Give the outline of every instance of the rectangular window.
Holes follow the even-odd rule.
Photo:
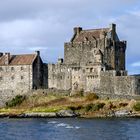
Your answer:
[[[3,69],[4,68],[0,67],[0,71],[3,71]]]
[[[11,67],[11,71],[14,71],[14,67]]]
[[[22,68],[21,66],[21,70],[24,70],[23,66]]]
[[[3,79],[2,75],[1,77],[0,75],[0,81],[4,80]]]
[[[11,79],[14,80],[14,76],[12,76]]]
[[[22,77],[21,75],[21,80],[24,79],[23,75]]]
[[[93,68],[90,68],[90,72],[93,72]]]

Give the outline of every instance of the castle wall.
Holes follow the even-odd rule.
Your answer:
[[[18,94],[23,94],[32,89],[33,81],[32,65],[18,65],[14,66],[0,66],[0,105],[10,98],[16,96]]]
[[[96,62],[97,45],[97,42],[93,41],[87,41],[85,42],[77,42],[69,43],[65,43],[64,50],[64,63],[67,64],[76,64],[85,65],[87,63],[92,63]]]
[[[101,65],[87,65],[89,66],[85,66],[85,75],[86,79],[85,84],[85,91],[88,91],[95,92],[95,90],[99,89],[100,85],[100,77]]]
[[[48,88],[53,88],[65,90],[70,90],[71,88],[71,67],[70,69],[67,65],[55,64],[48,64]]]
[[[85,89],[86,81],[86,80],[85,71],[84,73],[85,69],[83,67],[83,69],[79,66],[80,67],[76,66],[78,67],[74,66],[76,67],[72,67],[72,90],[81,90]]]
[[[132,95],[130,96],[136,95],[140,95],[140,76],[113,76],[115,73],[115,71],[109,72],[109,71],[107,72],[103,72],[101,75],[101,81],[100,94],[104,94],[121,95]]]

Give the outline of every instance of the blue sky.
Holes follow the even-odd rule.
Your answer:
[[[140,34],[140,0],[50,0],[21,0],[23,1],[15,0],[5,0],[0,2],[0,51],[5,52],[10,52],[14,54],[25,53],[31,53],[36,50],[40,50],[44,61],[47,62],[56,62],[58,57],[63,57],[63,50],[64,42],[68,42],[72,36],[73,32],[73,27],[80,26],[84,29],[88,29],[104,27],[108,27],[110,23],[117,23],[117,30],[120,40],[127,40],[127,58],[126,56],[127,63],[127,67],[129,74],[140,73],[140,50],[139,46]]]

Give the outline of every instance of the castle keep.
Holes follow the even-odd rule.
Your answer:
[[[0,53],[0,103],[18,94],[24,94],[33,89],[52,89],[68,91],[78,91],[82,90],[86,92],[94,92],[101,96],[118,97],[128,96],[132,96],[140,95],[140,75],[129,76],[125,68],[125,61],[126,41],[121,41],[118,36],[116,32],[116,24],[112,24],[107,28],[94,29],[88,30],[84,30],[80,27],[74,27],[74,33],[70,41],[64,44],[64,59],[59,58],[57,64],[46,64],[42,62],[39,50],[35,54],[17,55],[12,55],[9,53]]]
[[[57,64],[48,64],[48,88],[52,88],[75,91],[76,90],[83,90],[86,92],[95,92],[101,95],[105,94],[112,95],[136,95],[140,94],[140,76],[128,76],[125,67],[125,61],[126,41],[121,41],[118,36],[116,32],[116,24],[111,24],[109,28],[94,29],[88,30],[84,30],[80,27],[74,28],[74,33],[70,41],[64,44],[64,60],[61,58],[59,58]]]

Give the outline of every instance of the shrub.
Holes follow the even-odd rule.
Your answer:
[[[84,95],[84,91],[82,90],[78,90],[80,91],[75,91],[75,93],[71,96],[74,97],[83,97]]]
[[[91,110],[93,106],[93,104],[89,104],[85,106],[85,111],[87,112]]]
[[[98,111],[98,110],[103,108],[105,104],[106,103],[98,103],[94,104],[89,104],[86,106],[85,107],[85,111]]]
[[[86,96],[86,100],[88,101],[97,100],[99,97],[94,93],[88,93]]]
[[[124,107],[128,105],[128,103],[122,103],[124,102],[120,103],[119,104],[120,107]]]
[[[19,105],[25,100],[25,96],[21,95],[18,95],[16,96],[11,100],[7,102],[6,103],[6,107],[15,107],[13,106]]]
[[[137,102],[133,107],[135,111],[140,111],[140,102]]]
[[[105,104],[103,103],[97,103],[96,105],[95,103],[92,109],[92,111],[98,111],[98,110],[103,108]]]
[[[80,105],[76,107],[74,106],[70,106],[67,108],[73,111],[79,110],[83,109],[83,106]]]

